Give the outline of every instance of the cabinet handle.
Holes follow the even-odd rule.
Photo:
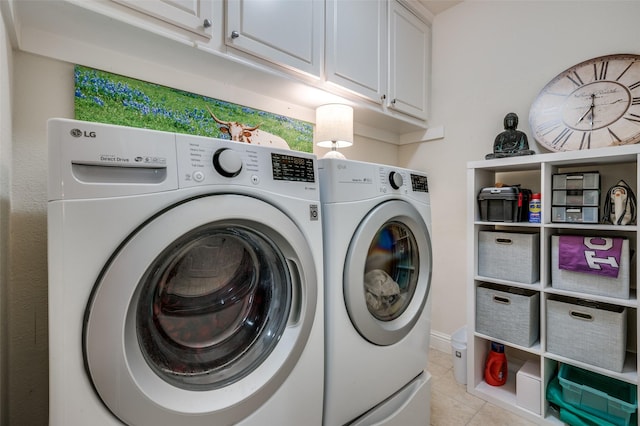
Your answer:
[[[206,28],[208,28],[212,26],[212,22],[211,20],[207,18],[208,19],[204,19],[203,23],[203,27]]]
[[[231,33],[231,38],[234,39],[238,38],[240,36],[238,31],[234,30]]]
[[[391,102],[391,104],[395,106],[396,102],[396,101],[395,97]]]
[[[386,94],[384,94],[381,96],[381,100],[384,101],[386,98]]]

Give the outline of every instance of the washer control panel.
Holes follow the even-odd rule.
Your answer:
[[[221,175],[225,177],[235,177],[242,171],[242,159],[239,153],[229,148],[220,148],[214,153],[212,161],[215,170]]]
[[[312,158],[276,153],[271,153],[271,157],[273,176],[274,181],[275,180],[309,182],[315,182],[316,178],[316,174],[314,168],[314,162]]]
[[[228,184],[254,187],[258,186],[265,190],[281,190],[283,183],[288,183],[287,190],[299,195],[318,191],[316,158],[313,154],[301,152],[284,150],[233,141],[188,135],[176,134],[176,147],[178,163],[178,179],[181,187]]]
[[[403,185],[403,181],[404,181],[402,176],[399,172],[395,171],[391,171],[388,175],[388,179],[390,184],[393,189],[398,189]]]
[[[49,200],[123,196],[171,191],[182,188],[203,187],[210,185],[229,185],[228,191],[234,191],[236,187],[258,188],[262,191],[285,194],[303,199],[319,200],[317,161],[314,154],[207,137],[57,118],[48,121],[49,168],[50,172],[48,194]]]

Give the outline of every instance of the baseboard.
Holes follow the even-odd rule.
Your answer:
[[[449,353],[451,352],[451,336],[437,331],[432,331],[430,335],[430,348],[438,350],[442,352]]]

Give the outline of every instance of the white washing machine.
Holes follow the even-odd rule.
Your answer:
[[[333,426],[346,424],[416,426],[430,424],[430,397],[431,375],[425,371],[428,359],[431,308],[430,295],[432,263],[430,202],[427,179],[424,173],[389,166],[339,159],[320,159],[319,166],[324,232],[325,268],[325,380],[324,425]]]
[[[274,149],[215,139],[54,118],[49,123],[49,201],[48,206],[50,397],[50,425],[168,425],[302,425],[321,423],[323,390],[323,311],[322,234],[316,160],[312,154]]]

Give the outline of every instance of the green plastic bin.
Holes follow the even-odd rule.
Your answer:
[[[562,390],[563,400],[568,403],[617,425],[624,426],[630,425],[631,417],[637,410],[637,393],[636,386],[622,381],[591,372],[566,364],[561,364],[558,377]]]

